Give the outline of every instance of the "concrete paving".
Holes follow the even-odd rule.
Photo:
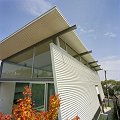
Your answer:
[[[113,117],[113,109],[110,107],[108,107],[104,109],[104,113],[101,113],[99,120],[113,120],[112,115]]]
[[[100,118],[99,120],[114,120],[113,117],[113,111],[114,113],[113,109],[114,110],[113,106],[113,102],[110,98],[110,104],[109,102],[110,107],[107,106],[108,105],[108,101],[105,102],[106,104],[107,107],[104,107],[104,113],[101,113]]]
[[[113,108],[109,107],[105,108],[104,111],[106,113],[103,113],[108,115],[108,120],[112,120],[113,118]]]

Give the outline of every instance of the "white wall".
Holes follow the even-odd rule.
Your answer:
[[[100,80],[98,74],[95,72],[94,72],[80,62],[75,59],[68,54],[63,49],[59,48],[52,44],[51,45],[51,51],[53,70],[54,80],[56,87],[55,89],[58,94],[60,94],[61,102],[60,113],[61,111],[61,119],[64,120],[68,119],[69,120],[76,116],[77,114],[80,118],[80,120],[92,120],[92,119],[94,116],[100,105],[99,102],[96,90],[95,85],[98,85],[98,88],[100,92],[102,98],[104,97],[100,82]]]
[[[10,114],[12,110],[14,95],[15,87],[15,83],[10,83],[6,82],[4,83],[0,83],[0,111],[6,114]]]

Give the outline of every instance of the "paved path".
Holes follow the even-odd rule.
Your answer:
[[[113,108],[109,107],[108,106],[106,110],[106,107],[104,110],[106,115],[107,113],[108,115],[108,120],[112,120],[113,112]]]
[[[102,114],[100,119],[99,120],[114,120],[113,117],[113,110],[114,110],[113,106],[113,102],[110,98],[110,105],[109,103],[110,107],[104,108],[104,114]],[[108,105],[108,101],[106,101],[106,105]],[[108,119],[107,118],[108,115]]]

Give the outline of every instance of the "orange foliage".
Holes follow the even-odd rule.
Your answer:
[[[79,116],[78,115],[71,120],[80,120]]]
[[[55,120],[57,119],[58,111],[58,110],[60,106],[60,102],[59,95],[54,95],[50,97],[49,102],[49,110],[46,112],[43,111],[39,112],[34,109],[33,109],[31,96],[32,96],[31,90],[27,85],[25,88],[25,92],[23,92],[24,98],[25,99],[20,99],[16,102],[18,102],[17,106],[13,108],[13,115],[4,115],[4,114],[0,112],[0,120]],[[77,116],[73,119],[71,120],[79,120],[81,119]]]
[[[25,88],[25,92],[23,92],[24,98],[25,99],[22,99],[18,100],[18,105],[17,107],[13,109],[13,114],[15,119],[18,120],[56,120],[58,112],[58,110],[60,106],[60,100],[58,96],[58,95],[51,96],[49,102],[49,110],[46,112],[38,112],[32,108],[32,101],[31,97],[32,95],[31,90],[27,85]]]
[[[20,99],[16,102],[18,102],[18,106],[17,104],[16,108],[13,109],[13,114],[15,119],[18,120],[34,120],[35,116],[34,110],[32,108],[32,103],[31,94],[32,96],[31,90],[27,85],[25,88],[25,92],[23,92],[24,98],[25,99]]]
[[[6,115],[1,112],[0,113],[0,120],[12,120],[12,115],[10,114],[11,115]]]

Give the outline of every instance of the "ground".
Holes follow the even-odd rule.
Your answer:
[[[109,107],[107,106],[108,107],[104,109],[105,114],[104,112],[104,115],[103,112],[100,116],[99,120],[114,120],[113,117],[113,109],[114,111],[113,106],[113,102],[111,98],[110,102],[110,106]],[[108,102],[105,103],[108,105]]]

